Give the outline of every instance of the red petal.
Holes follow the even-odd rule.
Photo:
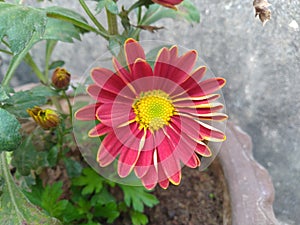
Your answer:
[[[101,88],[107,91],[129,98],[133,99],[135,97],[128,87],[126,90],[126,84],[119,76],[115,74],[111,71],[103,68],[97,68],[93,70],[92,69],[91,76],[92,78],[97,85]]]
[[[200,160],[196,154],[193,154],[191,158],[186,164],[186,166],[190,167],[191,168],[195,168],[200,166]]]
[[[95,103],[97,104],[93,104],[85,106],[77,111],[75,114],[75,118],[79,120],[87,120],[85,121],[91,120],[95,120],[97,119],[96,114],[96,112],[98,108],[101,104],[102,103]]]
[[[133,79],[133,78],[129,72],[119,63],[115,57],[113,57],[112,62],[113,60],[113,65],[115,69],[117,74],[121,77],[124,82],[127,83],[131,82]]]
[[[88,135],[91,137],[96,137],[101,136],[107,133],[112,131],[112,128],[104,125],[105,124],[100,123],[98,124],[93,128],[89,131]]]
[[[129,175],[130,171],[131,172],[135,165],[139,157],[140,153],[139,151],[130,149],[124,146],[122,146],[120,157],[118,163],[118,172],[119,176],[123,178]]]
[[[172,184],[177,185],[179,185],[181,180],[181,170],[178,171],[178,172],[169,178],[169,180]]]
[[[120,153],[122,144],[123,143],[119,142],[115,135],[113,133],[109,133],[104,139],[101,144],[98,151],[97,157],[97,161],[98,161],[100,166],[104,167],[110,164],[117,156]]]
[[[201,142],[198,142],[198,143],[195,149],[195,152],[199,154],[204,157],[209,157],[213,154],[212,153],[208,146],[205,144]]]
[[[161,188],[166,189],[169,187],[169,181],[170,180],[166,179],[162,181],[159,181],[159,184]]]
[[[211,94],[220,89],[225,85],[226,81],[224,78],[210,78],[212,79],[208,79],[199,83],[199,85],[193,88],[188,91],[187,92],[189,96],[202,96]]]
[[[179,58],[177,64],[175,66],[186,73],[187,74],[189,74],[192,70],[194,66],[198,56],[197,51],[193,50],[189,51],[180,57]]]
[[[132,117],[134,117],[132,109],[130,105],[128,104],[123,104],[118,102],[113,104],[106,103],[108,104],[102,104],[98,109],[96,113],[98,119],[104,124],[111,127],[117,127],[131,120]]]
[[[158,181],[158,175],[156,170],[154,166],[151,166],[146,175],[141,178],[141,180],[146,189],[150,190],[154,188],[156,185]]]
[[[145,175],[148,171],[149,170],[151,165],[153,165],[153,150],[148,150],[150,151],[141,151],[139,158],[136,164],[134,169],[137,177],[140,177],[138,178],[145,176]]]
[[[130,38],[125,41],[124,49],[125,47],[125,54],[127,62],[127,64],[132,72],[132,67],[134,63],[138,58],[143,59],[145,59],[145,54],[143,49],[141,45],[135,40],[131,38]]]

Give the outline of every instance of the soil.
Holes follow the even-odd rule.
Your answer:
[[[145,212],[149,220],[149,225],[226,225],[231,224],[230,217],[230,208],[229,197],[222,169],[218,160],[214,160],[211,166],[205,171],[200,172],[198,169],[183,168],[182,173],[182,180],[179,186],[172,185],[166,190],[157,187],[153,193],[159,199],[160,203],[156,206],[152,208],[146,208]],[[112,223],[115,225],[129,225],[131,222],[121,217]]]

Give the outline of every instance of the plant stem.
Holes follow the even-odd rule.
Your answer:
[[[32,69],[36,75],[43,84],[47,84],[48,82],[48,78],[44,76],[44,75],[38,67],[34,61],[32,57],[29,53],[27,53],[24,58],[24,60]]]
[[[52,95],[51,100],[57,110],[58,111],[60,112],[58,113],[63,113],[63,109],[60,103],[59,98],[58,96],[53,96]]]
[[[73,115],[72,106],[68,95],[67,95],[65,90],[63,90],[62,93],[64,98],[66,99],[68,106],[70,119],[71,125],[73,122]]]
[[[57,41],[51,40],[47,40],[46,47],[45,64],[44,75],[47,79],[49,76],[49,64],[51,57],[53,51],[57,43]]]
[[[13,55],[13,53],[7,50],[1,49],[0,48],[0,52],[7,53],[5,54]]]
[[[120,34],[118,32],[118,28],[117,19],[116,15],[111,13],[110,11],[106,9],[107,18],[108,26],[108,33],[111,35],[116,35]]]
[[[104,33],[107,33],[106,29],[102,26],[90,10],[86,4],[84,0],[79,0],[79,2],[86,13],[92,21],[97,27],[99,30],[100,31]]]

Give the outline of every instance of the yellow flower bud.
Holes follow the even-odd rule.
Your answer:
[[[60,89],[64,89],[68,88],[70,82],[71,76],[71,75],[66,69],[58,67],[58,69],[57,67],[53,73],[52,78],[52,83],[55,88]]]
[[[60,120],[58,114],[54,111],[50,109],[46,109],[44,110],[37,106],[35,106],[35,107],[31,109],[27,109],[28,114],[33,118],[35,122],[41,126],[45,130],[56,127],[59,123]]]

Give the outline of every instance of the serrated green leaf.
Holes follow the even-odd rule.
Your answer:
[[[59,218],[62,217],[63,213],[66,208],[68,204],[68,200],[59,200],[59,199],[63,192],[62,187],[63,183],[62,182],[58,182],[51,185],[47,185],[44,190],[40,182],[38,185],[32,187],[32,191],[30,192],[26,192],[26,196],[34,203],[40,206],[41,207],[51,216]]]
[[[107,189],[108,188],[103,188],[100,193],[93,195],[93,196],[90,201],[92,206],[108,204],[108,203],[115,202],[116,200],[110,193]]]
[[[106,218],[108,223],[112,223],[115,219],[119,217],[120,213],[118,210],[118,208],[116,202],[110,202],[110,203],[103,205],[96,205],[95,207],[95,211],[94,215],[99,217]]]
[[[146,215],[140,212],[134,211],[130,213],[131,219],[133,225],[146,225],[148,223],[148,219]]]
[[[0,197],[0,224],[2,225],[23,224],[38,225],[42,224],[47,225],[57,225],[62,224],[56,219],[48,216],[44,214],[28,201],[28,200],[15,184],[11,176],[6,160],[5,153],[0,154],[0,173],[2,177],[5,181],[4,185],[2,189],[2,194]]]
[[[144,187],[134,186],[130,186],[120,185],[124,193],[124,200],[127,206],[130,207],[132,203],[132,205],[134,210],[138,211],[139,212],[143,212],[144,210],[144,204],[150,207],[151,207],[159,203],[158,199],[153,195],[148,192]]]
[[[0,3],[0,12],[1,10],[0,19],[0,25],[1,23],[0,32],[0,39],[7,37],[10,48],[14,54],[17,54],[24,50],[27,45],[32,38],[35,33],[38,36],[42,36],[44,32],[47,21],[46,18],[46,13],[42,10],[29,7],[20,4]]]
[[[35,87],[30,90],[17,92],[9,99],[5,102],[6,104],[2,107],[11,113],[19,117],[24,118],[29,117],[29,116],[26,110],[35,106],[39,106],[44,105],[48,101],[49,97],[57,95],[55,91],[48,87],[44,86],[39,86]]]
[[[21,137],[20,130],[21,126],[17,119],[16,120],[15,116],[11,114],[7,111],[1,108],[0,109],[0,122],[1,120],[0,127],[0,153],[3,151],[11,151],[16,149],[20,143],[21,141]]]
[[[97,173],[91,168],[87,167],[89,168],[85,168],[82,173],[82,176],[74,178],[71,183],[75,186],[83,186],[82,193],[84,195],[95,193],[99,193],[102,190],[103,186],[104,179]]]
[[[105,8],[110,12],[113,14],[118,14],[119,12],[117,4],[114,0],[97,0],[98,2],[96,9],[96,12],[99,13]]]
[[[13,152],[12,165],[16,167],[19,173],[24,176],[28,176],[30,174],[31,170],[34,170],[40,167],[44,167],[48,166],[48,153],[46,152],[40,152],[36,150],[35,146],[31,141],[31,136],[27,137],[18,148]]]

